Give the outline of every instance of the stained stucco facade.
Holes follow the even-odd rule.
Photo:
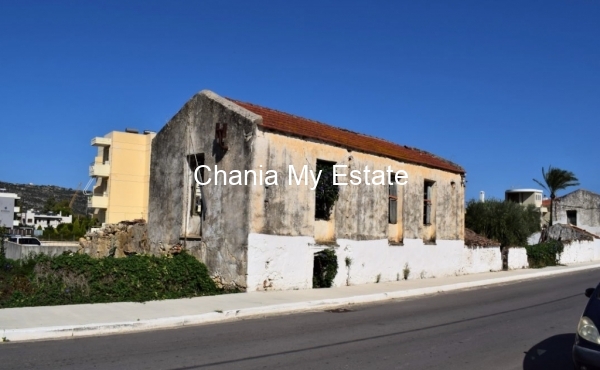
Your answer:
[[[192,98],[154,138],[152,145],[148,234],[152,250],[157,251],[180,242],[208,266],[210,272],[227,284],[232,284],[250,291],[268,289],[306,289],[312,286],[313,254],[326,247],[334,247],[339,260],[339,270],[335,285],[397,280],[407,265],[412,272],[411,278],[440,276],[502,269],[498,250],[466,248],[464,244],[464,170],[458,166],[427,153],[411,149],[257,106],[225,99],[209,91],[203,91]],[[406,185],[397,187],[394,223],[390,223],[390,191],[388,185],[367,185],[364,180],[358,185],[339,186],[339,196],[328,221],[315,219],[315,191],[312,184],[290,182],[290,165],[299,173],[304,166],[314,170],[318,160],[347,166],[341,173],[357,170],[405,170],[409,177]],[[244,171],[252,170],[257,174],[271,170],[277,173],[278,184],[253,183],[238,185],[215,184],[214,165],[228,174],[233,170]],[[213,182],[196,189],[193,171],[200,163],[209,167],[199,174],[204,182],[211,178]],[[227,124],[224,146],[215,133],[220,124]],[[430,217],[425,221],[426,201],[430,203]],[[305,137],[293,133],[306,130]],[[325,139],[320,140],[319,131],[324,132]],[[379,145],[364,146],[365,142]]]

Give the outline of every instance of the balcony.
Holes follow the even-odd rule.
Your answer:
[[[13,227],[18,227],[20,225],[20,221],[18,220],[13,220]]]
[[[91,145],[94,146],[110,146],[112,142],[112,139],[110,138],[100,137],[96,137],[91,140]]]
[[[88,197],[88,208],[104,208],[104,209],[108,208],[108,196],[90,196],[92,197]]]
[[[89,167],[89,176],[92,177],[108,177],[110,172],[110,165],[108,164],[94,163]]]
[[[14,208],[14,213],[19,213],[20,211],[20,207],[16,206]]]

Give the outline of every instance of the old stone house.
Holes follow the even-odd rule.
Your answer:
[[[581,228],[596,235],[600,234],[600,194],[595,193],[584,189],[577,190],[556,198],[553,203],[553,224],[569,224]],[[548,223],[550,216],[548,212],[545,216]],[[549,209],[550,206],[550,200],[545,201]]]
[[[250,291],[269,289],[304,289],[312,287],[314,253],[333,246],[338,258],[339,268],[334,284],[339,285],[450,275],[501,269],[501,261],[497,248],[477,250],[464,245],[464,212],[465,170],[455,164],[429,153],[260,106],[224,98],[205,90],[192,97],[155,137],[152,144],[148,235],[151,249],[155,251],[180,243],[206,264],[212,274],[223,282]],[[303,168],[314,169],[321,163],[345,166],[338,173],[349,175],[352,170],[404,170],[409,177],[405,185],[367,184],[365,180],[356,185],[338,186],[339,196],[328,217],[320,217],[313,182],[288,182],[293,167],[297,176]],[[249,182],[237,185],[236,170]],[[278,183],[273,184],[275,173]]]

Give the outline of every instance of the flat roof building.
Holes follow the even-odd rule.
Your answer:
[[[93,215],[103,223],[117,223],[124,220],[143,219],[148,220],[148,193],[150,170],[151,143],[156,133],[149,131],[141,133],[134,129],[126,129],[126,132],[113,131],[102,137],[96,137],[91,140],[91,145],[97,147],[97,154],[89,168],[89,176],[96,180],[93,189],[88,196],[88,208],[92,210]]]
[[[18,214],[20,211],[20,207],[18,206],[18,202],[21,198],[15,193],[0,192],[0,227],[4,227],[12,231],[12,229],[19,226],[19,219]]]

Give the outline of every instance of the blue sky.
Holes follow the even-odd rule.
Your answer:
[[[207,88],[225,96],[247,101],[427,150],[461,164],[467,171],[467,198],[477,197],[481,189],[489,196],[500,197],[511,187],[537,187],[532,178],[541,178],[541,167],[551,165],[571,170],[580,178],[581,187],[600,193],[597,152],[600,124],[600,1],[587,0],[493,1],[269,1],[25,1],[0,2],[0,114],[3,164],[0,174],[1,181],[59,185],[73,188],[88,181],[88,166],[95,154],[90,138],[128,127],[158,131],[194,93]]]

